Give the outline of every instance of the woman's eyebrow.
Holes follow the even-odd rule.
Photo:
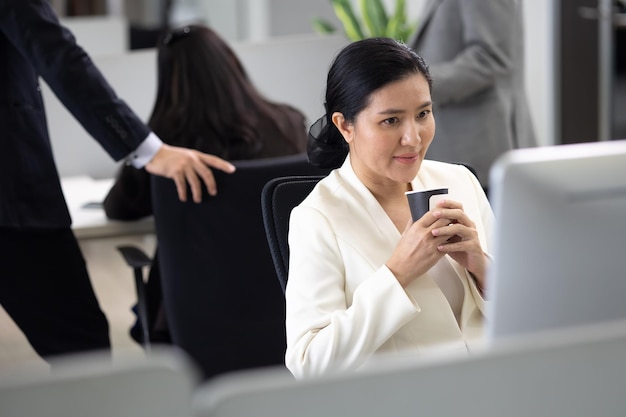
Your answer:
[[[389,115],[394,114],[403,113],[406,111],[402,109],[398,109],[390,108],[391,109],[386,109],[379,112],[378,113],[378,114],[383,115]]]
[[[399,114],[404,113],[407,111],[403,109],[398,109],[391,108],[380,111],[376,114],[384,115]],[[417,107],[417,109],[421,109],[426,108],[432,106],[432,101],[427,101]]]

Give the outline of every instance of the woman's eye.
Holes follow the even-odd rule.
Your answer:
[[[398,118],[396,117],[392,117],[384,120],[383,121],[384,124],[394,124],[398,122]]]
[[[428,116],[431,112],[430,110],[425,110],[421,112],[417,115],[418,119],[422,119]]]

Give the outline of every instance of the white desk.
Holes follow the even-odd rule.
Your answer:
[[[61,183],[65,198],[73,221],[72,228],[78,239],[95,238],[126,235],[154,233],[154,223],[152,217],[147,218],[136,221],[117,221],[108,219],[101,206],[93,207],[85,207],[89,203],[101,203],[113,183],[113,179],[96,180],[88,176],[62,177]]]

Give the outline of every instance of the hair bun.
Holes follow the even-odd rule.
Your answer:
[[[307,147],[308,160],[312,165],[323,168],[337,168],[342,165],[348,153],[348,147],[343,137],[333,124],[328,124],[326,114],[315,122],[309,129]]]

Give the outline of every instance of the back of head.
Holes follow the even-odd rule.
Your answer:
[[[331,122],[332,113],[341,112],[347,121],[354,122],[356,117],[368,104],[372,93],[389,84],[414,74],[423,74],[430,86],[433,82],[424,59],[404,43],[388,38],[368,38],[348,44],[335,58],[328,73],[325,100],[326,114],[312,126],[309,135],[308,151],[310,161],[319,166],[339,166],[348,152],[347,145],[339,132]]]
[[[255,156],[262,146],[258,131],[259,119],[274,116],[267,108],[273,106],[259,94],[250,81],[239,59],[226,42],[213,30],[204,26],[192,25],[170,31],[160,41],[158,47],[158,80],[156,101],[150,120],[150,127],[168,143],[189,147],[231,159],[247,159]]]

